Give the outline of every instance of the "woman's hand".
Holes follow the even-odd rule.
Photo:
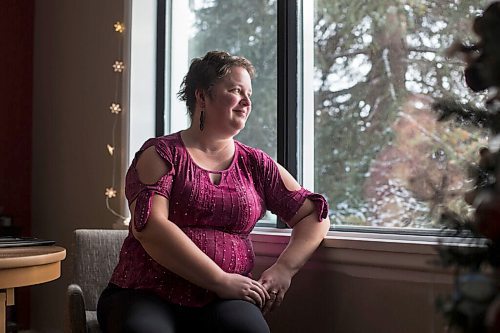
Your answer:
[[[283,300],[284,296],[288,289],[290,285],[293,274],[285,267],[277,263],[276,263],[263,272],[259,280],[269,293],[270,297],[267,302],[266,302],[262,311],[264,315],[271,311],[272,311],[279,307]]]
[[[259,282],[248,277],[243,276],[239,274],[224,273],[220,282],[216,288],[214,288],[215,293],[221,298],[226,299],[241,299],[253,303],[262,309],[263,307],[270,298],[270,296],[265,287]]]

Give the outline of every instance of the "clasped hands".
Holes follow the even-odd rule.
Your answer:
[[[280,306],[289,287],[292,279],[292,274],[285,268],[276,264],[275,264],[263,272],[258,282],[268,291],[270,298],[266,300],[262,308],[262,311],[264,315],[274,310]]]
[[[242,299],[257,305],[262,311],[264,315],[278,308],[282,302],[291,282],[292,274],[287,270],[277,264],[275,264],[263,272],[259,280],[255,280],[238,274],[227,274],[221,284],[221,288],[216,292],[219,297],[226,299]]]

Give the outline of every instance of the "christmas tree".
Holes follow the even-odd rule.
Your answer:
[[[468,45],[458,40],[448,49],[448,56],[460,56],[466,63],[464,74],[467,86],[475,92],[488,91],[489,97],[483,109],[451,100],[442,99],[435,102],[433,108],[439,115],[438,121],[453,120],[460,124],[471,125],[487,129],[490,135],[489,146],[481,149],[478,153],[478,161],[470,165],[470,175],[474,182],[474,188],[465,195],[464,200],[474,208],[474,213],[470,216],[463,216],[450,211],[443,213],[442,221],[449,233],[450,229],[457,236],[472,236],[471,246],[441,246],[439,250],[442,264],[456,269],[456,276],[453,294],[445,299],[439,299],[439,307],[449,320],[450,327],[456,328],[465,333],[500,332],[500,147],[500,2],[493,2],[474,20],[473,31],[479,37],[476,43]]]

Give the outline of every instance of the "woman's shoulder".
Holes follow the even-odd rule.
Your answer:
[[[141,152],[153,146],[155,147],[157,152],[164,158],[170,158],[175,155],[175,151],[182,147],[182,141],[181,143],[179,132],[174,133],[162,136],[151,138],[145,141],[145,142],[140,149],[140,153]]]
[[[169,134],[162,136],[154,137],[147,140],[146,140],[141,149],[142,150],[146,149],[153,145],[155,146],[174,147],[178,146],[181,144],[179,134],[179,132],[174,132],[176,133]]]
[[[237,140],[235,140],[235,142],[238,148],[239,153],[244,155],[251,156],[255,156],[263,154],[265,154],[264,151],[258,148],[252,147],[241,142]]]
[[[265,163],[273,160],[271,156],[263,150],[259,148],[252,147],[235,140],[236,143],[238,147],[238,152],[241,158],[245,159],[247,161],[261,164],[262,163],[266,164]]]

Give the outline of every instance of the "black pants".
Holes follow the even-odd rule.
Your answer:
[[[251,303],[241,300],[219,300],[200,308],[187,307],[170,304],[154,294],[146,291],[125,289],[110,285],[102,293],[97,306],[97,316],[102,331],[106,333],[122,332],[127,333],[137,333],[142,332],[153,333],[157,332],[166,333],[189,333],[193,332],[234,333],[270,333],[269,328],[259,308]]]

